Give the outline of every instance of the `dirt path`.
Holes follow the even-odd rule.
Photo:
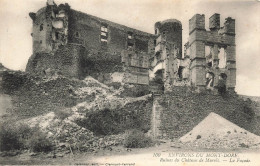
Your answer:
[[[113,151],[106,150],[100,151],[96,153],[85,153],[73,155],[71,154],[64,155],[63,157],[51,158],[46,157],[46,155],[42,154],[32,157],[25,154],[13,157],[0,158],[0,164],[33,165],[37,165],[41,164],[46,165],[84,165],[91,166],[89,165],[112,166],[158,166],[162,165],[179,166],[195,166],[197,165],[202,166],[206,165],[215,166],[225,165],[232,166],[259,166],[260,164],[260,157],[259,159],[260,150],[256,151],[256,150],[245,149],[239,150],[202,150],[180,149],[175,147],[171,147],[171,143],[166,143],[157,147],[153,147],[144,149],[134,149],[128,150],[121,147],[117,147],[113,148]],[[203,162],[199,162],[200,158],[204,160]],[[176,159],[180,160],[177,163]]]

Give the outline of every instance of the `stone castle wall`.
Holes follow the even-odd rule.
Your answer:
[[[235,25],[235,20],[229,17],[226,20],[223,27],[220,26],[220,14],[215,14],[209,18],[209,24],[210,31],[205,30],[205,15],[195,14],[189,21],[189,41],[185,46],[184,57],[182,54],[182,26],[181,22],[175,19],[170,19],[155,23],[155,35],[137,30],[71,9],[68,4],[61,4],[59,5],[47,3],[47,6],[41,9],[36,13],[30,13],[33,23],[33,50],[34,54],[29,61],[38,61],[38,67],[32,67],[37,73],[42,72],[42,68],[50,68],[54,70],[58,68],[60,72],[73,77],[79,78],[83,78],[88,75],[92,76],[100,81],[109,83],[114,80],[119,80],[126,83],[147,85],[152,81],[158,81],[159,78],[164,90],[169,91],[175,86],[195,86],[199,89],[217,89],[220,85],[224,88],[234,90],[236,83],[236,64]],[[73,44],[83,46],[82,51],[71,52],[74,59],[73,67],[69,67],[66,64],[56,66],[56,62],[49,59],[56,59],[50,56],[38,56],[37,53],[56,55],[60,62],[66,61],[67,56],[58,56],[63,48],[69,47]],[[29,63],[27,71],[31,71],[30,67]]]
[[[154,35],[131,28],[109,21],[84,13],[71,9],[68,14],[69,16],[69,32],[68,41],[71,43],[79,43],[90,49],[101,50],[105,50],[111,54],[115,54],[120,53],[128,48],[128,43],[133,43],[133,49],[136,51],[144,52],[148,53],[151,49],[149,43],[151,39],[153,43],[153,37]],[[131,35],[132,39],[127,38],[129,33]],[[106,35],[102,35],[101,32],[105,32]],[[100,40],[103,38],[108,41]]]
[[[212,74],[213,79],[212,88],[217,86],[220,78],[218,77],[222,74],[226,75],[226,80],[225,78],[227,88],[234,89],[236,82],[236,68],[235,29],[235,20],[231,18],[226,18],[226,22],[225,22],[223,27],[220,27],[220,14],[215,14],[209,18],[209,25],[210,31],[205,30],[205,16],[203,15],[195,14],[189,21],[189,38],[188,47],[190,53],[189,55],[191,59],[191,68],[190,66],[191,74],[191,81],[193,85],[200,87],[206,87],[207,78],[206,74],[208,73]]]
[[[154,96],[154,103],[152,118],[152,125],[151,129],[155,138],[164,139],[169,139],[178,138],[189,132],[211,112],[214,112],[245,129],[256,134],[260,135],[258,128],[260,124],[257,117],[250,113],[250,104],[246,102],[242,99],[235,95],[231,95],[225,98],[219,95],[215,95],[209,91],[206,93],[194,93],[187,87],[175,87],[173,91],[169,93],[164,94],[160,96]]]
[[[154,35],[137,30],[96,17],[71,9],[68,4],[57,5],[54,3],[41,9],[36,13],[29,13],[33,21],[33,31],[32,35],[33,39],[33,56],[30,58],[29,63],[34,62],[33,64],[37,63],[38,67],[34,67],[32,64],[28,64],[26,71],[31,72],[40,73],[47,68],[53,70],[60,69],[56,72],[64,73],[66,75],[78,78],[83,78],[88,75],[92,76],[97,79],[103,82],[108,82],[113,81],[112,77],[113,73],[119,73],[123,74],[123,81],[125,82],[137,84],[148,84],[149,79],[148,78],[149,58],[150,54],[153,50],[153,46]],[[68,55],[64,56],[59,56],[63,48],[69,48],[73,45],[82,45],[82,51],[71,52],[74,59],[73,67],[69,67],[65,63],[64,66],[60,65],[56,66],[58,61],[62,62],[69,58]],[[53,57],[46,54],[50,54],[58,57]],[[79,62],[75,59],[80,59],[80,62]]]
[[[81,61],[83,57],[80,55],[84,54],[85,49],[83,46],[76,44],[67,44],[66,46],[62,46],[54,53],[43,53],[45,52],[40,53],[40,52],[36,53],[31,57],[30,58],[27,64],[26,69],[27,72],[33,73],[44,76],[47,75],[52,75],[56,73],[57,73],[70,77],[75,77],[75,76],[80,78],[83,74],[82,73],[82,68]]]

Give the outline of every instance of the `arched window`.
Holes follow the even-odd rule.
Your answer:
[[[214,74],[210,72],[209,71],[206,75],[206,88],[209,89],[213,88],[214,86]]]

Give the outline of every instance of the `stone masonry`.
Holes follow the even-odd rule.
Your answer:
[[[228,17],[222,27],[220,25],[220,14],[215,14],[209,18],[209,31],[205,29],[205,15],[195,14],[189,21],[189,40],[184,46],[184,51],[182,51],[182,24],[179,20],[171,19],[160,21],[155,23],[155,34],[151,34],[134,29],[74,10],[67,3],[58,5],[52,0],[48,0],[47,5],[36,12],[29,14],[33,21],[33,54],[29,60],[25,71],[45,75],[48,73],[59,73],[68,76],[82,79],[89,75],[104,83],[122,82],[132,84],[147,85],[160,87],[161,91],[172,91],[175,86],[195,86],[198,90],[209,89],[214,90],[221,86],[229,90],[234,90],[236,83],[236,56],[235,33],[235,19]]]
[[[193,86],[204,88],[213,88],[217,86],[220,80],[225,80],[227,88],[234,90],[236,83],[236,64],[235,25],[235,20],[229,17],[226,20],[223,27],[220,27],[220,14],[215,14],[209,18],[209,25],[210,31],[206,31],[205,26],[205,16],[203,15],[195,14],[189,21],[189,40],[187,48],[189,51],[191,62],[190,68],[191,78],[191,82]]]

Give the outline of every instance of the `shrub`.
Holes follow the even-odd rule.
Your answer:
[[[28,147],[34,152],[48,152],[52,150],[53,145],[50,141],[46,136],[45,134],[39,131],[36,131],[31,137],[28,141]]]
[[[77,124],[92,131],[94,134],[98,135],[102,135],[117,134],[126,130],[131,129],[138,129],[142,131],[147,132],[150,128],[150,120],[149,115],[145,115],[143,111],[138,111],[139,107],[143,106],[143,108],[145,104],[142,100],[142,102],[136,103],[135,103],[134,107],[133,104],[126,105],[125,109],[111,110],[107,108],[103,109],[104,110],[89,112],[87,113],[85,118],[77,120],[74,122]]]
[[[124,86],[124,90],[125,91],[121,92],[121,96],[139,97],[146,95],[150,93],[149,88],[149,86],[145,85],[138,85],[130,86],[126,84]]]
[[[118,124],[118,114],[113,110],[111,110],[107,108],[104,109],[96,112],[93,112],[87,113],[86,118],[79,120],[76,121],[76,123],[80,126],[84,127],[92,131],[96,134],[99,135],[118,134],[120,131]]]
[[[122,86],[121,83],[117,82],[112,82],[114,83],[110,83],[109,86],[111,86],[115,89],[118,89]]]
[[[8,121],[6,121],[0,125],[0,151],[18,150],[27,149],[31,149],[36,152],[42,152],[40,151],[46,152],[51,150],[53,145],[52,146],[51,142],[47,139],[45,134],[39,131],[39,128],[36,127],[32,128],[26,124],[22,123],[16,124],[12,122]]]
[[[243,112],[247,114],[249,117],[250,118],[251,118],[256,115],[255,114],[253,107],[252,109],[252,101],[249,99],[247,99],[244,103],[243,108]]]
[[[70,116],[72,114],[71,111],[73,110],[66,108],[68,109],[61,109],[56,111],[55,114],[57,118],[63,120]]]
[[[145,135],[142,131],[138,130],[135,129],[135,130],[130,131],[128,135],[127,135],[124,143],[124,147],[129,148],[141,148],[148,147],[153,145],[152,139],[149,137],[145,136]]]
[[[0,126],[0,151],[16,150],[20,150],[26,147],[26,141],[31,135],[33,131],[32,130],[28,125],[24,124],[15,124],[11,122],[8,121],[3,123]]]
[[[218,92],[221,96],[225,96],[226,94],[226,85],[224,80],[219,80],[217,87],[218,91]]]

